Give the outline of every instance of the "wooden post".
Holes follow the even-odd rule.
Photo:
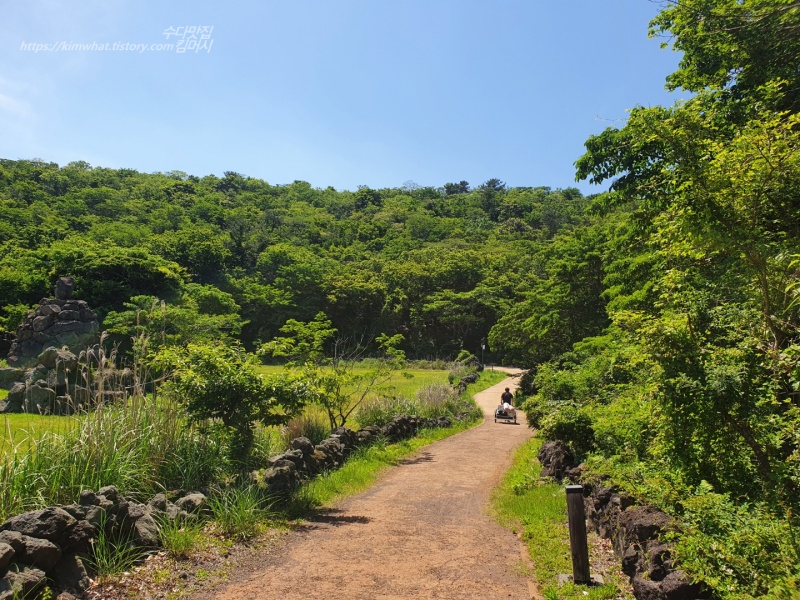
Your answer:
[[[568,485],[566,489],[569,530],[573,570],[573,581],[578,584],[591,584],[585,511],[583,496],[583,487],[579,485]]]

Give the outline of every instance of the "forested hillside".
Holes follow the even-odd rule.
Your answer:
[[[471,190],[466,181],[435,189],[408,185],[401,189],[342,191],[313,188],[303,181],[279,186],[233,173],[200,178],[176,172],[151,174],[72,163],[62,167],[37,161],[4,161],[0,161],[0,255],[0,306],[7,344],[25,310],[49,293],[55,277],[69,274],[75,278],[76,294],[98,310],[106,328],[124,343],[134,331],[137,309],[140,323],[168,343],[224,338],[239,339],[248,346],[273,338],[288,319],[309,321],[322,310],[344,338],[366,342],[382,332],[403,333],[410,358],[452,358],[464,347],[476,354],[495,323],[522,298],[540,293],[535,287],[552,273],[548,253],[568,251],[578,255],[598,245],[599,234],[584,232],[589,222],[583,211],[587,202],[576,189],[508,188],[496,179]],[[494,356],[525,354],[519,336],[498,333]],[[565,350],[565,340],[550,342]]]

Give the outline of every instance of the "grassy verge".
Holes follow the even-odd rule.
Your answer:
[[[492,504],[499,521],[516,532],[521,531],[534,567],[534,573],[544,597],[548,600],[555,600],[559,598],[587,598],[591,600],[601,600],[619,597],[622,593],[616,581],[607,581],[606,585],[589,587],[570,584],[558,587],[557,578],[559,574],[572,572],[566,509],[566,496],[563,488],[560,484],[544,483],[539,479],[541,467],[536,457],[542,441],[534,437],[517,451],[512,466],[493,495]]]
[[[475,383],[469,384],[465,393],[467,397],[471,398],[473,395],[498,383],[509,377],[510,376],[506,373],[498,371],[485,370],[480,373],[480,379]]]
[[[305,516],[310,512],[320,507],[327,506],[368,489],[386,470],[412,455],[420,448],[427,445],[473,427],[478,421],[460,422],[449,428],[424,429],[414,438],[392,444],[378,444],[358,450],[340,469],[309,481],[299,489],[289,509],[289,516],[295,518]]]

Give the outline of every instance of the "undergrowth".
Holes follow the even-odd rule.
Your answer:
[[[593,600],[616,598],[620,592],[613,582],[598,586],[585,586],[570,584],[558,587],[557,575],[571,573],[572,569],[566,508],[566,495],[562,485],[540,481],[541,466],[536,457],[543,441],[534,437],[518,449],[512,465],[493,495],[492,504],[500,522],[516,532],[520,529],[534,567],[534,573],[544,597],[550,600],[562,598],[586,598]]]

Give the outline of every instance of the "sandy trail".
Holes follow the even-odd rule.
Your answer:
[[[482,425],[428,446],[387,473],[371,490],[349,499],[310,522],[306,528],[289,536],[285,546],[236,569],[225,589],[200,592],[192,598],[230,600],[260,598],[299,600],[340,598],[348,600],[433,598],[438,599],[530,599],[534,592],[533,584],[518,571],[524,553],[522,545],[511,532],[501,527],[487,513],[488,496],[510,464],[514,450],[532,434],[520,412],[517,424],[493,422],[493,411],[505,386],[515,389],[517,379],[507,379],[475,396],[486,417]]]

